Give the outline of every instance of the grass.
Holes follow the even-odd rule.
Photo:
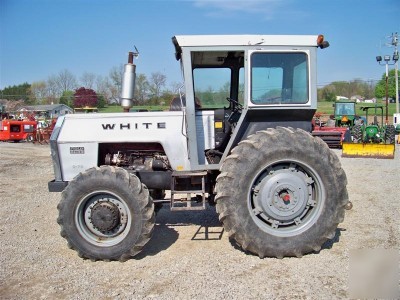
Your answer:
[[[130,111],[148,110],[149,111],[162,111],[168,109],[168,107],[167,106],[163,106],[157,105],[159,106],[138,106],[132,107]],[[108,113],[123,112],[122,106],[114,105],[103,108],[99,109],[99,112],[102,113]]]
[[[334,113],[333,102],[321,101],[323,102],[318,102],[317,112],[329,115]],[[163,106],[157,105],[159,106],[138,106],[132,107],[131,111],[145,110],[152,111],[159,111],[168,110],[168,106]],[[116,105],[112,105],[98,110],[102,113],[110,113],[121,112],[124,110],[120,106]],[[366,115],[361,109],[362,106],[372,106],[373,108],[374,104],[368,103],[356,103],[356,114],[362,116]],[[388,113],[391,117],[396,111],[396,103],[389,103],[388,108]],[[385,105],[384,101],[378,101],[378,105],[384,105],[384,115],[385,113]]]
[[[327,114],[329,115],[334,113],[333,102],[327,102],[323,101],[325,102],[318,102],[317,111],[323,114]],[[365,112],[361,110],[361,107],[374,107],[375,105],[376,104],[368,103],[356,103],[356,114],[360,116],[365,116]],[[391,116],[396,112],[396,104],[394,103],[389,103],[388,106],[388,115]],[[386,112],[385,107],[385,101],[378,101],[377,105],[383,105],[383,110],[384,116]],[[371,109],[369,114],[374,112],[372,112]],[[378,115],[380,112],[380,110],[378,110]]]

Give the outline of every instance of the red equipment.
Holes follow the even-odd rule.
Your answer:
[[[312,135],[315,136],[320,137],[323,141],[327,143],[330,148],[341,148],[342,146],[343,141],[349,141],[350,138],[351,140],[351,135],[350,131],[348,127],[340,127],[316,125],[314,120],[313,119],[312,128],[313,128]]]
[[[0,121],[0,141],[11,141],[18,142],[22,140],[33,141],[34,137],[36,133],[37,123],[36,121],[26,120],[5,119]]]

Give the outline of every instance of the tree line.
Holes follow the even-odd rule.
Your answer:
[[[22,100],[25,105],[32,105],[58,103],[66,104],[71,107],[94,106],[100,108],[112,104],[119,104],[123,72],[123,65],[112,68],[107,76],[102,76],[87,72],[84,73],[79,79],[67,69],[62,70],[58,74],[49,76],[47,80],[37,81],[30,83],[24,83],[17,85],[7,87],[0,91],[0,99],[12,101],[18,100]],[[366,99],[375,98],[385,98],[385,72],[378,82],[372,80],[368,81],[357,79],[350,81],[335,81],[318,89],[318,101],[335,101],[337,96],[344,96],[349,98],[358,95]],[[135,98],[135,105],[166,105],[177,93],[180,83],[172,83],[169,88],[166,86],[167,76],[160,72],[153,72],[149,77],[144,74],[139,73],[136,77]],[[388,82],[388,93],[390,98],[395,98],[395,70],[390,70]]]
[[[336,81],[324,86],[324,87],[318,89],[318,101],[335,101],[337,96],[343,96],[349,98],[353,96],[360,96],[365,99],[378,98],[376,99],[385,98],[386,94],[386,74],[384,73],[379,81],[372,80],[366,81],[360,79],[356,79],[351,81]],[[395,69],[389,71],[388,82],[388,98],[396,98],[395,79]]]
[[[107,76],[97,75],[93,73],[85,72],[79,79],[67,69],[62,70],[58,74],[49,76],[46,80],[37,81],[30,83],[25,82],[21,84],[6,87],[0,91],[0,100],[7,100],[11,101],[22,100],[24,104],[28,105],[53,104],[60,103],[65,104],[71,107],[94,106],[101,108],[106,105],[115,104],[119,104],[122,85],[123,65],[112,68]],[[161,105],[171,100],[180,84],[176,83],[172,83],[169,88],[166,85],[166,75],[160,72],[154,72],[148,77],[144,74],[137,74],[135,91],[136,105]]]

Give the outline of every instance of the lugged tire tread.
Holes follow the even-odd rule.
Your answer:
[[[68,247],[76,251],[77,251],[79,257],[92,260],[115,261],[115,260],[124,261],[134,256],[140,252],[151,237],[154,227],[155,221],[154,206],[147,187],[134,175],[129,174],[125,169],[117,167],[105,166],[94,167],[80,173],[70,182],[67,187],[62,193],[62,199],[57,206],[59,213],[57,221],[61,228],[60,232],[61,236],[67,240]],[[141,210],[140,212],[142,217],[142,231],[138,239],[135,243],[132,248],[127,250],[118,257],[106,258],[97,257],[82,251],[78,247],[74,246],[69,235],[65,228],[66,224],[64,224],[65,221],[64,214],[67,213],[66,208],[67,203],[73,195],[75,190],[81,188],[80,185],[87,180],[97,178],[100,174],[127,185],[132,193],[137,194],[136,198],[139,202]]]
[[[251,252],[261,257],[273,257],[282,258],[286,256],[293,256],[300,257],[305,254],[314,251],[318,252],[325,241],[334,237],[336,232],[337,225],[344,220],[344,208],[348,202],[348,196],[346,187],[347,183],[346,175],[341,167],[340,162],[335,153],[333,153],[321,139],[312,137],[309,133],[303,130],[283,127],[277,127],[259,131],[238,144],[232,151],[232,154],[225,159],[220,169],[221,173],[217,178],[215,190],[217,194],[215,198],[217,211],[224,226],[230,238],[234,239],[243,249]],[[272,243],[265,248],[261,245],[264,243],[257,240],[257,233],[253,233],[247,232],[247,223],[239,217],[238,209],[240,209],[239,205],[232,200],[239,201],[247,201],[247,199],[235,199],[235,191],[231,186],[239,186],[243,189],[247,188],[240,185],[237,178],[240,172],[241,179],[251,171],[247,170],[249,164],[251,164],[254,157],[262,157],[259,159],[271,159],[265,155],[275,155],[268,152],[269,154],[259,150],[268,145],[285,155],[285,153],[290,153],[291,149],[288,149],[288,142],[295,149],[301,149],[306,153],[310,153],[316,157],[309,158],[317,164],[320,159],[323,164],[331,168],[331,173],[336,175],[333,183],[336,194],[336,206],[333,212],[332,219],[324,232],[310,241],[308,244],[290,249],[279,249],[279,242],[276,244]],[[331,193],[330,197],[334,197]]]

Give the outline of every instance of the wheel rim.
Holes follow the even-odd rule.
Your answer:
[[[81,199],[77,207],[75,215],[75,221],[79,232],[84,239],[90,243],[97,246],[108,247],[115,245],[122,241],[128,233],[132,220],[132,216],[129,208],[126,202],[114,193],[107,191],[98,191],[87,195]]]
[[[258,173],[254,178],[249,191],[248,202],[248,206],[251,216],[261,230],[276,236],[291,236],[299,234],[309,229],[319,217],[325,200],[325,190],[321,179],[313,168],[298,161],[291,161],[283,160],[269,164]]]

